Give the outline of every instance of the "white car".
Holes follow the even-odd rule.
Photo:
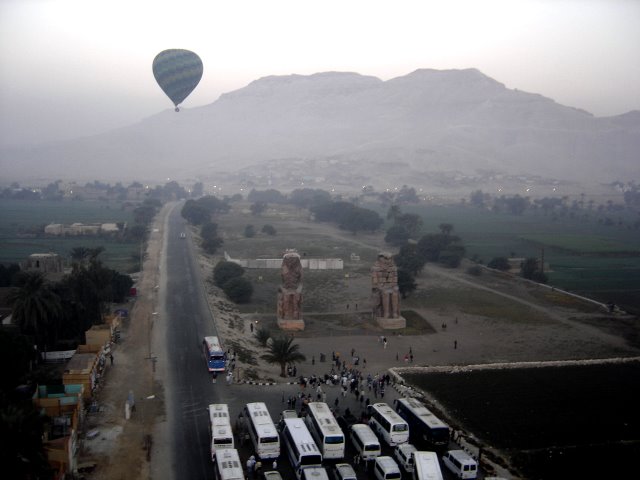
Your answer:
[[[186,237],[186,233],[182,232],[181,234],[180,232],[180,237],[181,239],[185,239]]]

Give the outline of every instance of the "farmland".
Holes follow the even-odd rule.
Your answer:
[[[628,460],[640,454],[640,414],[637,408],[637,386],[640,382],[640,362],[627,363],[497,370],[478,370],[471,372],[415,374],[406,375],[407,380],[420,388],[428,390],[430,395],[446,406],[449,413],[484,442],[511,454],[514,465],[529,479],[548,478],[611,478],[624,475]]]
[[[60,237],[44,236],[43,231],[44,226],[50,223],[102,223],[131,222],[133,218],[132,213],[119,202],[77,201],[31,201],[2,199],[0,203],[0,263],[18,263],[24,261],[31,253],[56,253],[67,259],[72,249],[80,246],[89,248],[104,247],[105,251],[100,257],[107,266],[123,272],[129,272],[137,263],[136,256],[140,248],[139,244],[124,243],[117,239],[94,236],[70,237]]]
[[[462,206],[423,206],[419,207],[406,207],[403,211],[419,214],[423,220],[423,233],[437,233],[440,222],[454,224],[454,233],[460,236],[470,258],[475,258],[485,264],[495,257],[544,257],[545,267],[551,285],[588,296],[603,302],[611,301],[633,311],[640,311],[640,230],[626,226],[602,224],[592,220],[569,218],[558,219],[540,214],[527,213],[519,216]]]

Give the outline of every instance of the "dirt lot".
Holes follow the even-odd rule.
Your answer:
[[[501,362],[577,359],[639,356],[640,352],[637,322],[622,314],[610,316],[596,305],[563,295],[555,291],[487,272],[479,277],[471,277],[463,267],[454,271],[428,265],[418,279],[419,289],[402,303],[402,310],[426,321],[411,321],[405,330],[385,333],[370,320],[368,308],[370,285],[368,271],[377,252],[385,249],[381,235],[351,235],[330,226],[307,222],[294,212],[286,215],[274,212],[258,220],[241,211],[218,219],[233,258],[257,258],[256,245],[264,255],[273,257],[286,248],[297,247],[312,257],[331,256],[349,259],[351,253],[358,253],[360,262],[345,261],[345,271],[319,273],[305,272],[305,312],[307,328],[295,337],[308,361],[299,369],[307,374],[324,372],[318,362],[312,365],[311,360],[335,351],[345,354],[353,348],[367,359],[367,368],[373,372],[383,372],[392,367],[461,365]],[[162,267],[162,232],[169,205],[158,218],[155,232],[151,236],[143,273],[138,285],[139,296],[124,327],[121,344],[116,345],[114,365],[107,370],[104,384],[97,399],[101,412],[89,415],[80,443],[80,462],[96,462],[97,467],[87,478],[106,480],[162,478],[162,464],[148,462],[151,453],[160,456],[159,433],[164,423],[164,413],[161,370],[154,373],[147,352],[149,328],[161,333],[161,325],[153,325],[154,293]],[[227,344],[246,346],[250,323],[259,326],[272,326],[277,283],[258,280],[259,271],[246,272],[256,285],[256,302],[239,309],[225,299],[219,290],[207,283],[206,288],[219,333]],[[277,380],[280,368],[260,362],[258,354],[248,354],[237,363],[244,376]],[[278,231],[278,236],[261,238],[262,244],[251,243],[240,234],[248,223],[271,223]],[[124,418],[124,403],[131,389],[135,392],[137,411],[128,422]],[[202,257],[201,262],[203,276],[207,277],[218,258]],[[414,354],[412,366],[403,359],[410,350]],[[381,334],[389,339],[386,350],[378,340]],[[85,438],[88,431],[98,434],[92,439]],[[154,402],[140,401],[153,394]]]

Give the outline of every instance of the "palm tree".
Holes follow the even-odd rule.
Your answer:
[[[279,364],[281,368],[280,377],[287,377],[285,372],[287,363],[293,363],[307,360],[306,359],[305,355],[299,352],[299,344],[293,344],[293,337],[280,336],[272,341],[268,348],[268,353],[261,356],[261,358],[272,364]]]
[[[74,262],[79,263],[84,263],[87,258],[89,255],[89,249],[85,247],[81,246],[77,247],[75,247],[71,250],[70,255],[71,258]]]
[[[12,309],[12,317],[22,333],[34,334],[36,344],[40,347],[46,343],[47,331],[52,322],[57,319],[62,310],[60,297],[55,293],[41,272],[24,272],[18,276],[17,286],[11,289],[7,297],[8,302]]]

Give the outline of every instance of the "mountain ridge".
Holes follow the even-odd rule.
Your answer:
[[[634,111],[611,117],[598,117],[577,108],[564,106],[542,95],[511,89],[474,68],[456,70],[421,69],[385,81],[353,72],[321,72],[310,75],[266,76],[253,81],[244,87],[224,94],[208,105],[175,113],[168,109],[134,124],[90,137],[36,147],[0,151],[0,166],[7,177],[26,178],[31,171],[57,179],[62,171],[72,171],[77,176],[86,171],[86,179],[126,177],[154,179],[209,176],[220,170],[232,170],[274,159],[340,157],[357,168],[366,153],[374,166],[387,155],[416,169],[438,167],[468,174],[481,169],[490,169],[501,173],[541,176],[566,180],[599,182],[637,175],[635,165],[640,147],[640,112]],[[390,174],[372,168],[371,175]]]

